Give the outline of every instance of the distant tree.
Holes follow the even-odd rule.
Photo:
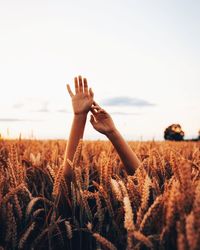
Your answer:
[[[198,136],[198,140],[200,140],[200,129],[198,133],[199,135]]]
[[[182,130],[181,126],[178,124],[173,124],[171,125],[165,129],[164,134],[164,139],[166,140],[181,141],[184,139],[184,132]]]

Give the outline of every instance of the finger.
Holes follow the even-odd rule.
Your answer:
[[[94,116],[92,114],[90,117],[90,121],[93,126],[95,126],[95,122],[96,124]]]
[[[85,78],[83,79],[84,85],[84,93],[88,94],[88,88],[87,79]]]
[[[100,109],[100,110],[96,112],[100,113],[104,114],[102,113],[106,114],[106,111],[104,109]]]
[[[94,109],[99,110],[102,109],[98,106],[92,106],[91,108]]]
[[[97,114],[97,111],[92,107],[91,106],[90,111],[91,111],[93,115]]]
[[[80,76],[78,77],[79,81],[79,90],[82,94],[83,90],[83,86],[82,77]]]
[[[75,90],[76,95],[79,91],[78,82],[78,81],[77,77],[74,78]]]
[[[70,96],[73,97],[74,96],[73,92],[72,92],[69,84],[67,84],[67,89]]]
[[[98,114],[105,114],[105,111],[101,109],[102,110],[98,110],[97,113]]]
[[[100,107],[100,105],[96,103],[98,102],[94,101],[93,100],[93,105]]]
[[[89,92],[91,97],[93,98],[94,96],[94,94],[91,88],[90,87]]]

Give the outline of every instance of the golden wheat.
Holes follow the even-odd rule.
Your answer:
[[[101,141],[95,142],[85,142],[81,140],[77,148],[73,161],[64,158],[66,142],[62,141],[40,141],[20,140],[8,141],[0,139],[0,249],[67,249],[71,250],[80,249],[139,249],[161,249],[165,250],[178,249],[198,250],[200,242],[200,142],[130,142],[131,147],[141,160],[141,164],[133,176],[129,176],[124,170],[119,158],[110,143]],[[67,183],[64,174],[64,168],[68,164],[71,169],[73,177],[71,183]]]

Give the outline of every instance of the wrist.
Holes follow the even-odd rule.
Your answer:
[[[109,139],[115,137],[119,134],[118,130],[115,128],[111,130],[105,133],[105,134]]]
[[[87,118],[87,113],[83,113],[85,114],[82,113],[80,114],[74,114],[74,121],[81,122],[86,122]]]
[[[87,117],[88,112],[85,112],[81,113],[74,113],[74,116],[77,117]]]

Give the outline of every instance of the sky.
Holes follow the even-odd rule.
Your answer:
[[[16,137],[21,133],[23,138],[54,139],[60,138],[67,139],[69,135],[73,115],[71,101],[66,89],[67,82],[73,87],[73,76],[81,75],[87,77],[89,86],[93,89],[96,101],[106,110],[110,113],[118,129],[127,140],[162,140],[164,129],[173,123],[179,123],[185,132],[186,138],[196,137],[200,128],[200,10],[200,0],[170,0],[166,1],[152,0],[78,0],[0,0],[0,133],[5,137],[11,138]],[[94,130],[88,119],[84,135],[84,139],[105,139],[105,137]]]

